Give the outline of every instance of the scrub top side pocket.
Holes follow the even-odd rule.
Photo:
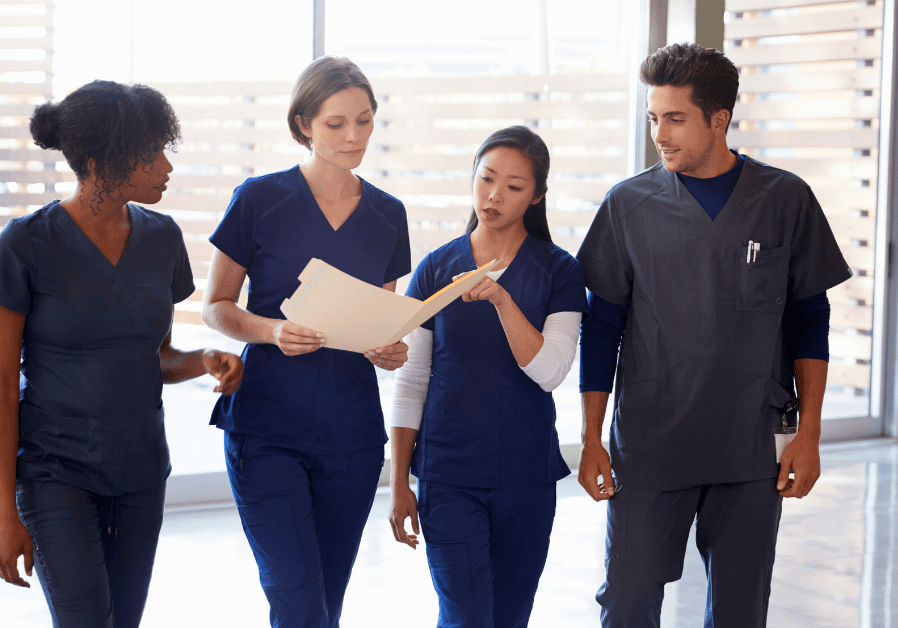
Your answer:
[[[735,283],[735,311],[754,312],[783,312],[787,297],[789,262],[787,247],[749,252],[747,246],[742,246],[737,249]]]

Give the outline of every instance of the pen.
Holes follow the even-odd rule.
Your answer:
[[[751,257],[754,244],[751,240],[748,243],[747,250],[747,254],[746,263],[750,263],[751,261]]]

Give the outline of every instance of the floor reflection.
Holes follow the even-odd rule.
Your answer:
[[[788,500],[784,507],[770,605],[768,626],[798,628],[888,628],[898,624],[898,444],[894,441],[875,441],[844,446],[825,446],[823,454],[823,475],[812,493],[803,500]],[[223,628],[267,625],[267,606],[258,584],[257,572],[233,507],[199,512],[167,512],[152,588],[143,626],[147,628],[211,624]],[[436,603],[423,550],[414,551],[393,541],[386,519],[388,496],[385,492],[377,497],[346,599],[342,624],[343,628],[412,627],[435,626]],[[573,628],[598,626],[599,608],[592,598],[603,576],[605,508],[587,499],[572,476],[559,484],[558,512],[549,557],[535,605],[530,625]],[[682,580],[667,586],[661,625],[667,628],[694,628],[702,625],[705,584],[704,570],[697,552],[691,543]],[[51,626],[38,584],[29,590],[0,585],[0,606],[4,628]]]

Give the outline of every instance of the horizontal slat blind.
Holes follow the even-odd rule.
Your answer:
[[[880,65],[883,6],[881,0],[869,3],[810,0],[727,0],[726,53],[740,69],[740,98],[734,113],[734,125],[730,131],[730,145],[762,161],[795,172],[812,185],[855,277],[828,292],[832,306],[829,381],[861,395],[868,394],[870,374],[874,256],[880,93]]]
[[[595,75],[385,79],[373,81],[379,104],[375,130],[359,175],[404,201],[408,209],[414,264],[434,248],[461,234],[470,210],[470,180],[473,155],[480,143],[493,131],[516,123],[534,127],[553,151],[548,200],[555,242],[575,252],[598,204],[611,185],[626,176],[628,83],[625,75]],[[247,177],[291,167],[308,154],[289,136],[286,115],[292,82],[153,84],[168,97],[181,121],[184,143],[171,158],[175,168],[167,194],[154,209],[171,213],[184,230],[199,291],[175,310],[178,322],[200,323],[199,308],[212,249],[206,240],[221,219],[234,188]],[[17,125],[0,128],[0,141],[10,140],[0,147],[0,178],[19,181],[16,193],[7,195],[4,205],[13,206],[12,214],[23,213],[59,196],[52,191],[56,183],[74,181],[67,168],[54,169],[60,155],[34,149],[27,133],[27,120],[34,103],[20,100],[8,102],[7,114],[16,117]],[[34,160],[54,166],[51,170],[33,168]]]

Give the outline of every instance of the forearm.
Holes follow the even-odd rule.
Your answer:
[[[822,360],[805,358],[794,361],[795,377],[798,390],[799,404],[799,434],[819,441],[821,430],[821,421],[822,405],[825,391],[828,369],[828,363]]]
[[[392,427],[390,436],[391,452],[390,484],[392,489],[399,487],[408,487],[408,479],[411,460],[418,434],[418,430],[402,427]]]
[[[18,381],[14,382],[3,381],[0,402],[0,518],[7,517],[18,517],[16,509],[16,458],[18,446]]]
[[[542,347],[544,340],[543,336],[527,319],[508,294],[496,307],[505,334],[517,364],[522,367],[529,365]]]
[[[160,348],[160,361],[163,377],[163,383],[168,384],[174,384],[190,380],[206,374],[203,359],[204,349],[189,351],[182,351],[168,345]]]
[[[581,392],[582,421],[581,440],[583,447],[601,444],[601,437],[605,414],[609,396],[609,392],[591,391]]]
[[[202,315],[204,323],[209,327],[229,337],[245,343],[258,344],[274,344],[274,327],[281,321],[252,314],[231,300],[224,299],[204,305]]]

